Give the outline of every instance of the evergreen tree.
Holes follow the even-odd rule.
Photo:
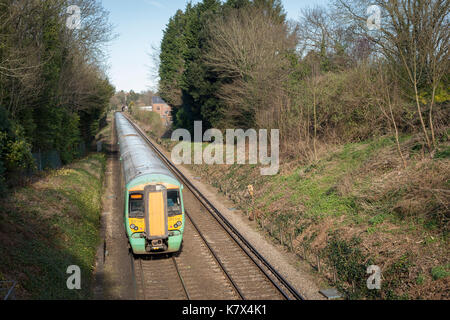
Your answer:
[[[172,114],[175,128],[186,128],[192,131],[194,121],[199,120],[203,121],[203,128],[206,129],[217,126],[227,111],[223,102],[216,94],[223,83],[231,80],[221,77],[205,63],[205,55],[208,51],[208,27],[214,24],[215,18],[227,15],[230,10],[238,10],[250,6],[254,6],[262,10],[273,19],[274,18],[284,23],[286,16],[280,0],[229,0],[222,4],[217,0],[205,0],[193,6],[189,3],[184,12],[180,10],[171,18],[166,28],[161,45],[160,63],[160,95],[173,107]]]

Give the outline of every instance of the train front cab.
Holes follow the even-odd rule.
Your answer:
[[[166,183],[153,183],[130,188],[126,193],[125,228],[126,228],[130,245],[134,254],[154,254],[178,252],[180,250],[183,236],[185,220],[184,219],[184,209],[182,193],[183,187]]]

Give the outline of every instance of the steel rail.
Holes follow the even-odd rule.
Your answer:
[[[144,300],[146,300],[145,285],[145,277],[142,264],[142,260],[140,258],[138,259],[139,263],[140,271],[141,275],[141,279],[142,291]]]
[[[176,270],[180,280],[183,288],[186,295],[187,300],[191,300],[191,299],[186,286],[182,276],[179,270],[178,265],[176,261],[175,257],[172,256],[172,260],[174,264]]]
[[[130,255],[131,267],[131,271],[133,280],[134,296],[135,297],[134,300],[137,300],[138,296],[138,291],[136,279],[135,260],[130,248],[129,257]]]
[[[224,229],[236,243],[258,267],[286,299],[290,300],[289,296],[283,291],[280,287],[247,250],[244,246],[244,244],[277,279],[290,293],[296,300],[304,300],[306,299],[271,265],[245,238],[228,220],[189,180],[152,142],[141,128],[134,123],[127,115],[123,114],[140,135],[176,175],[180,177],[191,192]],[[242,244],[235,238],[236,235]]]
[[[237,293],[243,301],[244,299],[245,301],[245,297],[243,293],[239,288],[235,281],[234,281],[224,265],[220,259],[210,245],[204,236],[200,231],[197,225],[187,211],[185,209],[185,215],[187,216],[199,235],[207,247],[214,258],[221,268],[225,275],[228,279],[229,281],[235,289]]]

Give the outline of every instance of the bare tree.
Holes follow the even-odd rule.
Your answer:
[[[406,168],[407,164],[402,152],[400,143],[399,138],[399,132],[397,123],[396,118],[394,114],[395,104],[395,98],[396,90],[398,86],[395,80],[390,80],[393,78],[388,75],[386,71],[386,67],[381,64],[379,64],[376,70],[378,78],[369,89],[371,89],[371,93],[382,113],[387,120],[390,125],[393,129],[396,141],[397,149],[402,162],[404,168]]]
[[[313,99],[312,98],[313,120],[313,144],[314,160],[316,161],[318,160],[317,153],[317,143],[318,121],[317,116],[318,94],[319,85],[320,69],[320,64],[318,59],[310,59],[311,73],[309,82],[310,86],[309,90],[311,91]]]
[[[263,11],[256,8],[246,8],[238,10],[230,10],[229,14],[215,21],[209,30],[209,48],[205,58],[206,64],[219,74],[225,81],[218,94],[228,105],[226,117],[229,123],[235,123],[236,119],[247,119],[246,123],[238,123],[242,125],[250,125],[259,121],[258,125],[274,125],[273,121],[265,121],[274,116],[278,120],[283,107],[282,91],[286,80],[290,72],[287,54],[295,50],[296,42],[296,30],[290,30],[287,24],[265,16]],[[259,113],[259,120],[255,119]]]
[[[159,88],[158,89],[160,77],[159,76],[159,70],[161,62],[160,59],[161,49],[159,45],[153,44],[151,46],[151,51],[147,54],[150,58],[151,65],[149,67],[148,65],[149,75],[148,73],[149,79],[152,83],[151,87],[150,85],[150,90],[154,92],[158,92]]]
[[[448,42],[449,38],[449,14],[450,4],[449,0],[429,0],[421,1],[417,0],[405,1],[398,0],[388,1],[377,0],[373,1],[365,0],[355,0],[351,2],[340,0],[336,0],[337,8],[356,26],[355,30],[376,45],[380,52],[396,69],[397,75],[411,90],[411,95],[415,103],[422,130],[427,147],[431,152],[435,143],[435,137],[432,112],[435,101],[436,90],[443,76],[449,72]],[[367,8],[375,3],[383,12],[382,21],[379,31],[368,31],[367,26]],[[431,97],[429,105],[429,128],[431,132],[431,140],[423,116],[421,92],[428,84],[431,88]]]
[[[299,40],[305,52],[314,51],[319,53],[324,58],[330,57],[335,59],[339,58],[343,61],[335,61],[335,65],[339,64],[344,67],[348,66],[351,58],[349,54],[352,47],[357,43],[354,37],[351,26],[346,26],[342,25],[340,20],[336,19],[336,14],[330,9],[318,6],[303,9],[299,21]]]

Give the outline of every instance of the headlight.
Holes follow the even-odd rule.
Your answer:
[[[135,229],[136,226],[133,224],[131,225],[130,226],[131,229]]]

